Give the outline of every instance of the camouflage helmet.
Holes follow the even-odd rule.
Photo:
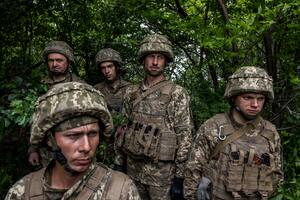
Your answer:
[[[69,61],[74,62],[74,57],[73,50],[66,42],[62,41],[52,41],[48,43],[43,52],[43,58],[44,62],[46,62],[48,57],[48,54],[53,53],[58,53],[62,54],[67,57]]]
[[[109,61],[116,62],[121,66],[122,64],[122,60],[120,55],[119,52],[111,48],[104,48],[106,49],[102,49],[97,53],[96,58],[96,66],[98,66],[103,62]]]
[[[151,34],[153,35],[149,35],[142,40],[140,48],[138,52],[138,59],[140,63],[142,63],[145,56],[152,53],[160,53],[167,57],[168,62],[172,62],[174,59],[174,54],[172,50],[172,45],[170,41],[168,40],[166,36],[158,34]]]
[[[247,67],[242,67],[236,71],[233,75],[230,76],[228,82],[225,92],[224,96],[226,99],[230,99],[232,97],[240,94],[243,93],[251,92],[260,93],[264,94],[267,98],[271,100],[274,99],[273,85],[273,81],[272,79],[267,73],[264,69],[258,67],[250,66],[245,66]]]
[[[48,132],[53,128],[69,120],[70,121],[75,118],[82,117],[86,116],[87,117],[95,118],[102,122],[104,126],[104,135],[109,137],[113,126],[112,118],[108,110],[102,93],[98,91],[88,84],[76,82],[68,82],[54,85],[45,95],[39,97],[35,105],[35,112],[32,118],[32,123],[30,137],[30,143],[34,145],[40,144],[46,137]]]

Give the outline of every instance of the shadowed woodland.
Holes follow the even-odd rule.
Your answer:
[[[64,40],[74,49],[76,63],[71,68],[78,75],[92,85],[100,81],[99,72],[95,65],[95,55],[100,48],[111,47],[121,52],[126,73],[124,79],[134,83],[141,80],[143,71],[137,60],[137,52],[141,41],[148,33],[160,33],[168,36],[173,45],[176,59],[167,69],[168,76],[189,91],[192,99],[192,111],[196,129],[207,119],[217,113],[226,111],[229,106],[223,97],[227,79],[238,67],[254,65],[263,67],[274,80],[275,99],[265,110],[264,117],[276,125],[281,136],[283,149],[285,180],[274,199],[300,199],[300,97],[300,2],[296,0],[258,0],[254,1],[238,0],[156,0],[76,0],[72,1],[62,0],[2,0],[0,4],[1,37],[0,46],[0,180],[0,198],[3,199],[9,187],[17,180],[32,170],[27,161],[27,156],[30,122],[35,100],[48,89],[39,81],[48,72],[41,60],[41,54],[46,44],[51,40]],[[105,146],[100,146],[99,153],[106,164],[111,164],[111,159],[105,153]]]

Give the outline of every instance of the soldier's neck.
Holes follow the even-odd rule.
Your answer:
[[[151,86],[155,85],[160,82],[166,79],[165,75],[163,74],[162,74],[158,76],[148,76],[150,75],[146,76],[146,77],[144,81],[144,84],[148,87],[153,87]]]
[[[232,109],[231,113],[233,120],[237,123],[241,125],[245,125],[249,120],[245,119],[236,109]]]
[[[51,172],[50,177],[50,186],[51,188],[60,189],[68,189],[70,188],[78,181],[83,177],[84,173],[80,173],[75,175],[68,172],[59,164],[57,162]]]
[[[107,83],[110,87],[114,88],[117,88],[118,84],[119,86],[121,81],[119,80],[121,79],[116,79],[112,81],[106,81],[106,85]]]
[[[52,76],[53,81],[56,82],[60,82],[65,80],[67,75],[68,74],[60,74],[62,75],[58,75]]]

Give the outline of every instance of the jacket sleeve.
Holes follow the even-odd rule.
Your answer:
[[[186,167],[185,173],[184,188],[184,194],[185,198],[190,200],[197,199],[196,196],[197,188],[202,177],[203,170],[205,166],[208,161],[214,147],[215,147],[217,140],[215,139],[217,134],[217,130],[218,130],[217,126],[211,118],[203,124],[198,130],[192,145],[191,150],[188,161]]]
[[[185,166],[188,156],[192,140],[192,131],[193,127],[192,116],[190,109],[190,98],[186,90],[179,86],[175,86],[175,90],[173,91],[168,109],[169,116],[172,127],[176,134],[178,147],[175,159],[176,169],[175,176],[180,178],[184,177]]]

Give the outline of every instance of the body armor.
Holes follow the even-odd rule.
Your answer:
[[[101,92],[104,96],[108,106],[108,109],[111,111],[115,111],[119,113],[122,111],[123,102],[123,98],[127,87],[130,85],[128,82],[121,80],[120,79],[120,84],[115,88],[109,85],[105,82],[100,83],[95,85],[94,87]]]
[[[251,130],[251,137],[245,134],[236,140],[226,145],[220,152],[217,158],[211,160],[204,172],[203,176],[209,177],[213,184],[213,196],[223,199],[247,199],[251,198],[258,199],[256,198],[266,199],[274,190],[273,186],[274,182],[274,175],[273,171],[274,167],[274,159],[273,154],[275,150],[274,147],[274,134],[276,130],[272,124],[265,120],[261,119],[261,120],[256,128]],[[227,114],[217,114],[214,119],[218,124],[219,130],[223,133],[220,135],[228,136],[234,133],[237,130],[233,126]]]
[[[116,145],[123,148],[121,149],[135,159],[145,159],[167,161],[173,161],[175,157],[177,146],[177,139],[174,130],[167,125],[170,124],[170,119],[168,113],[168,105],[171,99],[171,94],[175,85],[169,81],[164,81],[164,86],[154,91],[142,100],[137,103],[132,109],[130,120],[128,124],[123,138],[119,138]],[[137,87],[135,91],[130,95],[132,95],[131,99],[133,102],[140,98],[141,93],[140,88]]]

